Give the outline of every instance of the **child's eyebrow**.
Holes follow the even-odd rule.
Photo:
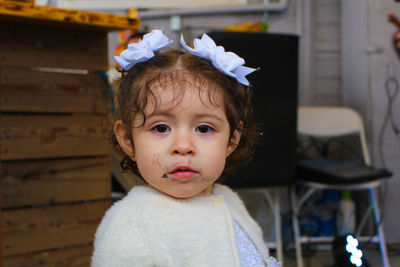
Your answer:
[[[197,113],[193,114],[193,117],[196,119],[211,118],[216,120],[220,122],[222,122],[224,121],[222,117],[221,119],[221,116],[215,115],[216,114],[209,112],[211,113],[206,112],[208,113]],[[175,117],[175,115],[167,110],[157,110],[146,116],[149,118],[160,116],[162,116],[166,117],[171,118]]]
[[[146,115],[147,117],[162,116],[172,117],[173,115],[172,113],[167,111],[168,110],[156,110],[150,113],[151,114]]]
[[[223,118],[212,113],[196,113],[195,116],[197,118],[212,118],[217,120],[221,122],[225,121],[223,119]]]

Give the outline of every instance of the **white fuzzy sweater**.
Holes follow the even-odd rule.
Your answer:
[[[92,267],[152,266],[240,266],[240,261],[234,235],[233,220],[237,222],[253,242],[264,259],[268,258],[268,251],[262,238],[262,231],[255,221],[250,217],[240,198],[227,187],[216,184],[211,195],[196,197],[182,200],[170,197],[151,188],[140,186],[133,188],[125,198],[112,206],[106,213],[96,233],[92,261]]]

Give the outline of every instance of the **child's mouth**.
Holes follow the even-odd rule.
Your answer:
[[[170,178],[180,180],[189,180],[197,177],[199,174],[198,172],[189,167],[183,166],[179,166],[168,173],[163,175],[163,178]]]

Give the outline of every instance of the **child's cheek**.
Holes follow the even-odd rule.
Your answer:
[[[213,154],[209,154],[211,155],[207,157],[206,156],[207,162],[203,162],[205,163],[205,168],[206,174],[203,176],[206,176],[208,180],[209,179],[218,179],[221,175],[225,167],[226,161],[226,154],[221,152],[214,152]]]
[[[160,167],[162,166],[161,161],[161,157],[160,153],[156,152],[158,153],[153,153],[152,159],[152,163],[154,166],[155,167]]]
[[[162,174],[158,174],[159,171],[162,167],[161,157],[160,153],[154,152],[152,153],[142,153],[144,154],[138,153],[137,156],[137,165],[140,173],[142,177],[146,180],[157,176]]]

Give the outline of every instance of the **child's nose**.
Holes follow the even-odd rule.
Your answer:
[[[172,154],[179,155],[194,155],[195,151],[193,143],[190,134],[183,132],[181,132],[176,135],[172,149]]]

